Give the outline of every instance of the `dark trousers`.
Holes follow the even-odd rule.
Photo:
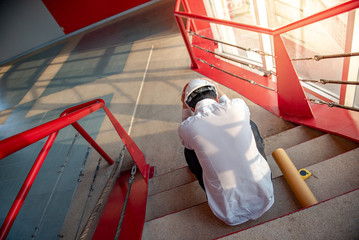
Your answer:
[[[185,158],[190,170],[196,177],[201,187],[205,190],[202,174],[202,168],[199,162],[195,152],[194,150],[190,150],[186,148],[185,147],[184,152]],[[260,134],[257,125],[252,121],[250,121],[250,123],[252,130],[256,143],[256,145],[261,155],[267,160],[264,151],[264,143],[263,139]]]

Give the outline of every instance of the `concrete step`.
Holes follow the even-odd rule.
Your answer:
[[[335,157],[314,165],[307,167],[307,169],[311,172],[313,176],[307,179],[306,182],[309,187],[316,197],[318,201],[323,201],[331,197],[336,196],[355,189],[359,187],[359,179],[358,175],[359,169],[359,148],[355,149],[347,152]]]
[[[275,203],[271,209],[259,219],[245,223],[239,226],[231,227],[224,224],[213,215],[205,199],[204,193],[197,182],[195,182],[154,195],[148,198],[147,214],[146,218],[147,220],[144,230],[143,239],[194,239],[193,233],[199,239],[211,239],[254,226],[258,224],[284,215],[300,209],[299,205],[285,181],[284,177],[280,176],[273,180],[275,195]],[[359,154],[359,147],[356,149],[348,152],[306,168],[315,175],[306,180],[308,185],[312,190],[318,201],[323,201],[355,189],[359,187],[359,178],[356,177],[359,170],[358,158]]]
[[[182,210],[203,203],[207,202],[206,196],[204,191],[200,187],[197,181],[192,182],[157,194],[152,196],[149,196],[147,200],[146,215],[146,221],[149,221],[167,214]]]
[[[334,198],[311,207],[302,210],[248,229],[219,239],[226,240],[249,239],[278,239],[278,235],[282,239],[302,240],[303,239],[358,239],[359,233],[359,189]]]
[[[315,138],[311,140],[291,147],[285,150],[286,152],[296,167],[299,169],[307,167],[336,156],[356,148],[359,147],[359,144],[340,137],[329,134],[326,134]],[[280,177],[282,173],[271,155],[267,155],[268,163],[272,171],[273,178]]]
[[[189,169],[188,166],[186,166],[171,172],[155,177],[149,180],[148,196],[151,196],[164,191],[186,184],[187,184],[197,180],[196,179]]]
[[[261,134],[261,135],[264,139],[271,136],[278,134],[284,131],[288,130],[297,126],[297,125],[290,122],[288,122],[278,117],[272,113],[255,104],[249,100],[244,98],[240,96],[239,98],[243,99],[246,103],[249,108],[250,112],[250,116],[251,120],[255,122]]]
[[[297,145],[301,143],[306,142],[317,137],[324,135],[326,133],[316,130],[300,125],[272,136],[265,138],[264,137],[265,149],[265,154],[270,156],[275,149],[280,148],[286,149]]]

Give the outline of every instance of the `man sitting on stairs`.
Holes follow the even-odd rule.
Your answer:
[[[207,79],[198,78],[191,81],[184,87],[181,100],[183,104],[182,121],[178,129],[180,139],[185,148],[185,158],[190,169],[196,176],[201,186],[205,191],[209,205],[214,215],[229,225],[237,225],[252,219],[257,219],[267,211],[274,203],[273,187],[271,179],[271,172],[264,153],[264,144],[257,127],[250,119],[250,113],[248,107],[242,99],[230,99],[219,89],[217,84]]]

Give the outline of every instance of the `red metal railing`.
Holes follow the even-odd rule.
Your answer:
[[[343,136],[355,141],[359,142],[359,113],[339,108],[329,108],[326,106],[310,103],[307,98],[282,39],[281,34],[330,18],[357,8],[359,7],[359,1],[353,0],[344,3],[275,29],[268,28],[208,17],[204,5],[202,1],[186,0],[177,0],[174,13],[177,22],[192,62],[192,69],[236,91],[271,112],[289,121]],[[270,77],[261,76],[224,61],[196,48],[192,45],[195,40],[197,45],[203,44],[213,51],[216,45],[205,40],[200,40],[199,37],[193,36],[191,44],[188,30],[196,32],[203,30],[210,35],[212,35],[211,29],[209,23],[217,24],[258,33],[266,34],[272,36],[274,45],[276,73],[277,80],[274,84]],[[258,83],[263,86],[270,88],[274,91],[259,87],[247,82],[239,81],[233,76],[222,73],[215,66],[219,66],[227,72],[236,73],[237,76],[243,76]],[[184,25],[183,19],[187,19],[187,26]],[[203,58],[206,62],[198,60]],[[211,62],[211,65],[205,63]]]
[[[103,108],[109,118],[115,129],[125,145],[146,182],[148,181],[149,164],[147,165],[143,154],[134,142],[113,115],[106,106],[104,101],[101,99],[97,99],[68,109],[61,114],[59,118],[31,129],[8,138],[0,141],[0,159],[1,159],[38,141],[48,136],[49,136],[44,146],[40,152],[23,185],[19,192],[2,225],[0,232],[0,240],[5,239],[8,234],[23,203],[41,167],[48,153],[60,130],[71,124],[100,154],[111,166],[114,162],[105,152],[77,122],[77,121],[98,110]]]

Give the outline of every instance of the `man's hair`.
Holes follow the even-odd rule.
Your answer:
[[[191,101],[187,103],[190,107],[194,109],[197,103],[202,100],[207,98],[216,100],[217,96],[215,91],[211,90],[206,90],[208,91],[201,92],[194,96],[192,100]]]

